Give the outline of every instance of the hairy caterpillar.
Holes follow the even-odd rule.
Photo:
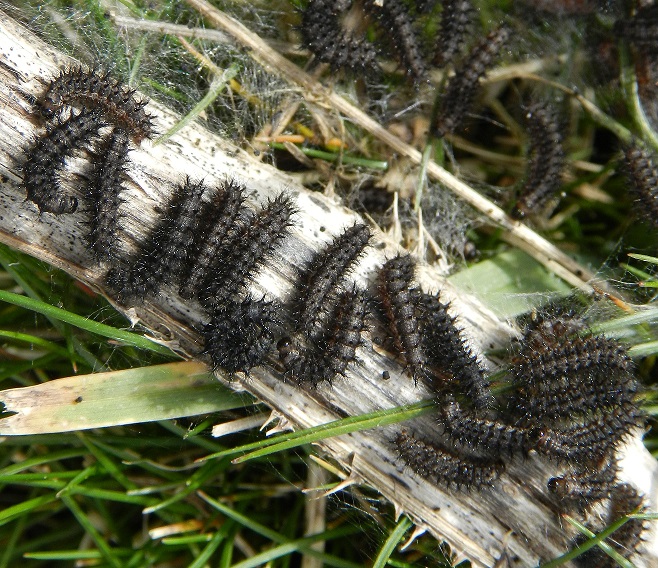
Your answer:
[[[107,121],[125,129],[136,143],[152,137],[154,133],[152,119],[144,109],[148,101],[135,99],[136,90],[128,88],[112,77],[108,72],[97,69],[87,69],[77,67],[60,72],[59,76],[50,82],[46,90],[37,102],[37,111],[46,118],[51,118],[65,106],[80,106],[99,111]]]
[[[23,180],[27,193],[27,199],[34,202],[41,212],[48,212],[56,214],[72,213],[77,209],[78,203],[77,197],[63,193],[59,179],[59,173],[64,167],[66,158],[70,157],[75,150],[88,146],[91,137],[96,136],[105,123],[97,112],[84,109],[77,114],[73,113],[65,120],[59,119],[47,125],[47,130],[27,151],[25,161],[22,167]]]

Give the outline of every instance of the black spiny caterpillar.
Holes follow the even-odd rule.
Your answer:
[[[216,309],[210,321],[203,329],[204,345],[204,353],[210,354],[214,369],[223,369],[230,373],[245,371],[262,364],[273,345],[276,331],[280,323],[278,319],[278,306],[272,302],[247,298],[241,301],[229,300]]]
[[[107,284],[116,294],[120,301],[133,300],[142,300],[157,293],[164,284],[176,282],[188,265],[188,259],[198,224],[198,213],[205,187],[201,182],[194,183],[188,177],[185,182],[178,185],[166,206],[164,215],[150,232],[134,258],[129,261],[127,266],[119,265],[111,269],[107,276]]]
[[[460,331],[455,324],[455,318],[448,313],[450,303],[442,303],[439,296],[421,293],[418,299],[423,337],[423,347],[430,365],[439,370],[443,374],[448,372],[461,393],[465,394],[476,408],[483,408],[491,405],[492,397],[488,382],[477,360],[464,340]]]
[[[98,110],[108,122],[125,129],[136,143],[153,136],[152,118],[144,109],[148,101],[135,99],[136,90],[128,88],[115,79],[106,71],[77,67],[61,72],[59,76],[50,82],[46,90],[37,102],[37,110],[44,118],[51,118],[66,106],[79,106]]]
[[[93,255],[98,262],[118,262],[120,254],[119,248],[120,236],[120,205],[124,202],[120,194],[124,189],[123,184],[126,166],[128,160],[129,142],[127,133],[122,128],[115,128],[112,132],[101,144],[95,155],[96,160],[89,174],[89,178],[85,188],[85,209],[89,212],[88,231],[86,238],[89,247]]]
[[[345,276],[355,261],[361,256],[371,237],[371,232],[366,225],[357,223],[345,230],[320,252],[315,255],[300,278],[294,302],[295,331],[314,341],[322,335],[324,319],[331,308],[333,296],[339,283]]]
[[[364,5],[366,12],[373,16],[386,35],[387,40],[392,46],[406,74],[415,81],[421,80],[426,74],[425,64],[420,46],[408,8],[402,0],[387,0],[383,2],[376,0],[365,0]]]
[[[562,510],[568,511],[575,510],[583,512],[587,511],[592,504],[609,498],[617,488],[617,464],[615,459],[605,458],[594,467],[590,465],[583,467],[578,467],[560,476],[549,479],[547,486],[548,490],[558,499]]]
[[[289,195],[282,193],[270,201],[247,222],[237,225],[235,232],[227,231],[218,249],[214,251],[215,258],[206,270],[206,275],[201,286],[200,299],[205,308],[212,311],[241,292],[251,280],[256,269],[286,235],[291,224],[291,218],[296,210]]]
[[[91,138],[95,137],[105,124],[98,112],[84,109],[77,114],[73,113],[66,120],[59,118],[46,125],[46,133],[39,137],[27,151],[25,160],[22,168],[24,185],[27,191],[27,199],[34,202],[41,212],[50,212],[55,214],[72,213],[77,209],[78,201],[76,197],[63,192],[60,184],[59,175],[65,165],[66,159],[72,156],[75,150],[89,146]]]
[[[221,184],[208,204],[204,206],[201,213],[190,256],[194,261],[184,276],[179,292],[183,298],[188,299],[199,297],[204,281],[211,270],[214,261],[221,252],[226,243],[228,235],[238,227],[244,227],[248,220],[247,208],[244,204],[245,197],[243,185],[234,180],[230,179]]]
[[[402,460],[418,475],[439,484],[453,488],[482,489],[491,486],[504,470],[504,464],[500,461],[481,458],[456,456],[447,450],[434,443],[419,439],[403,431],[395,439],[393,443]]]
[[[354,289],[340,293],[335,311],[324,336],[315,342],[309,342],[299,335],[285,337],[278,343],[279,357],[288,377],[298,383],[306,383],[315,386],[324,381],[331,382],[336,376],[345,375],[349,365],[357,360],[356,351],[363,343],[363,333],[369,328],[366,321],[367,311],[367,299],[365,293]]]
[[[434,61],[436,65],[445,65],[451,63],[456,57],[460,55],[468,38],[473,26],[474,10],[470,0],[442,0],[441,20],[435,52]]]
[[[437,138],[453,133],[459,128],[470,109],[479,89],[479,82],[495,59],[508,38],[509,32],[507,28],[501,27],[491,32],[473,48],[459,67],[459,71],[450,80],[445,91],[441,96],[436,117],[430,127],[430,134]]]
[[[377,54],[375,47],[363,38],[341,28],[339,3],[329,0],[311,0],[302,14],[302,20],[301,31],[304,44],[320,61],[328,63],[335,69],[347,68],[356,73],[366,73],[378,69]]]
[[[608,456],[612,456],[631,431],[641,426],[644,417],[634,404],[621,402],[608,410],[599,411],[599,416],[595,415],[581,422],[578,421],[568,426],[548,427],[541,430],[537,444],[537,450],[548,457],[571,463],[582,464],[593,464]]]
[[[609,409],[616,406],[631,404],[638,387],[632,375],[632,363],[625,350],[618,342],[600,336],[571,337],[567,335],[547,335],[539,331],[530,331],[525,344],[510,371],[518,390],[510,399],[510,411],[528,424],[549,425],[560,419],[577,417],[599,409]]]
[[[503,456],[526,455],[537,443],[538,433],[536,429],[518,427],[485,417],[479,416],[473,411],[464,410],[458,402],[451,401],[439,410],[440,415],[439,424],[449,438],[468,448],[481,452],[489,456],[498,457]]]
[[[654,228],[658,228],[658,171],[648,150],[636,142],[626,145],[623,151],[623,164],[630,188],[637,204],[636,208],[642,217],[652,224]]]
[[[322,367],[328,375],[325,379],[330,381],[337,376],[344,376],[348,366],[356,360],[356,350],[363,345],[363,334],[368,328],[366,317],[368,312],[367,305],[367,299],[365,293],[353,287],[353,289],[341,293],[327,334],[320,342],[319,346],[322,353]]]
[[[416,382],[420,378],[427,379],[434,392],[438,394],[446,391],[448,386],[456,386],[459,391],[467,396],[476,408],[487,407],[491,401],[489,386],[476,358],[471,352],[455,324],[455,320],[448,312],[449,304],[443,304],[438,297],[422,292],[414,282],[415,262],[410,255],[399,255],[384,264],[380,270],[377,283],[377,293],[385,315],[388,329],[396,352],[404,358],[408,371]]]
[[[369,227],[357,223],[345,230],[320,252],[315,255],[300,278],[293,302],[294,335],[283,338],[278,344],[279,356],[287,376],[298,382],[308,382],[314,385],[326,380],[331,381],[336,374],[344,374],[349,363],[356,359],[355,350],[362,342],[361,336],[366,327],[366,302],[364,294],[354,290],[341,293],[327,331],[327,321],[334,305],[339,284],[344,278],[352,265],[361,256],[371,237]]]
[[[528,110],[526,114],[528,126],[529,144],[527,173],[525,181],[517,202],[511,215],[519,220],[529,214],[536,213],[554,196],[561,185],[561,178],[564,162],[564,152],[562,146],[562,136],[559,121],[554,111],[544,104],[534,104]]]
[[[427,357],[425,352],[420,320],[418,316],[416,298],[419,291],[411,286],[414,284],[415,262],[411,256],[407,254],[397,256],[387,261],[379,271],[378,280],[378,295],[386,316],[389,331],[393,339],[394,347],[406,362],[407,370],[416,382],[427,377]]]

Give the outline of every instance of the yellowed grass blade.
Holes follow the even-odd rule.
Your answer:
[[[252,397],[231,391],[218,382],[203,364],[196,362],[177,362],[162,365],[63,378],[34,386],[7,390],[0,393],[0,400],[4,405],[5,412],[14,412],[11,416],[0,419],[0,435],[26,435],[61,432],[162,420],[208,413],[244,406],[252,403]]]

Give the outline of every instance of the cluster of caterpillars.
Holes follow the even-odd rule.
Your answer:
[[[638,385],[634,377],[633,365],[625,350],[617,341],[588,333],[583,320],[571,315],[553,318],[540,317],[528,327],[506,369],[511,392],[504,397],[494,397],[475,357],[470,353],[444,304],[437,298],[426,294],[413,284],[413,260],[403,256],[387,261],[379,275],[379,288],[392,339],[410,374],[416,379],[421,377],[435,393],[438,416],[436,439],[427,440],[404,431],[394,440],[400,456],[414,471],[440,484],[456,487],[481,488],[492,484],[511,460],[535,454],[556,462],[566,469],[564,473],[549,480],[547,486],[557,507],[564,512],[585,514],[598,502],[609,499],[611,510],[627,514],[641,507],[642,499],[635,489],[617,479],[617,449],[631,433],[642,427],[645,419],[637,404]],[[640,519],[627,522],[624,533],[616,536],[615,548],[624,558],[632,555],[640,544],[644,525]],[[580,559],[583,566],[613,566],[615,562],[593,552]]]
[[[386,42],[391,46],[407,75],[415,81],[425,80],[427,73],[426,59],[437,65],[453,65],[457,71],[449,80],[437,101],[431,117],[429,134],[431,138],[440,138],[454,133],[460,128],[471,109],[478,93],[481,80],[508,40],[510,30],[503,26],[494,29],[464,54],[473,26],[474,8],[469,0],[443,0],[440,11],[441,17],[436,43],[429,58],[425,56],[414,26],[414,17],[434,11],[434,2],[416,2],[412,7],[401,0],[381,2],[369,0],[362,4],[362,9],[386,34]],[[339,20],[352,10],[352,3],[327,0],[311,0],[303,11],[301,31],[304,43],[319,60],[330,63],[334,68],[345,68],[353,72],[366,73],[378,69],[377,56],[380,50],[355,31],[343,30]],[[528,172],[512,212],[519,219],[529,214],[538,212],[556,193],[561,184],[561,176],[564,159],[560,126],[554,112],[545,104],[536,103],[529,107],[526,115],[529,131]]]
[[[59,183],[68,159],[78,150],[87,150],[94,158],[83,184],[88,246],[95,260],[106,265],[106,286],[123,305],[139,304],[173,285],[183,299],[196,299],[209,315],[203,331],[204,349],[215,367],[233,373],[266,363],[277,346],[279,369],[287,379],[312,386],[333,381],[356,363],[369,329],[384,330],[386,347],[404,363],[407,374],[433,391],[438,413],[435,439],[425,439],[403,430],[394,441],[399,457],[419,475],[449,487],[484,488],[492,485],[510,459],[534,452],[565,465],[566,472],[547,483],[562,511],[585,511],[595,502],[610,498],[613,513],[627,513],[642,501],[633,488],[616,480],[616,447],[644,421],[636,403],[637,388],[630,358],[616,341],[588,334],[579,318],[540,319],[528,329],[508,368],[513,392],[504,400],[495,398],[477,357],[471,351],[446,302],[422,290],[415,281],[416,264],[408,253],[387,260],[375,275],[370,289],[361,289],[347,277],[371,241],[370,229],[360,222],[350,226],[314,255],[300,274],[288,306],[250,295],[249,287],[260,266],[288,234],[296,212],[293,197],[283,192],[256,211],[246,205],[245,187],[230,179],[213,189],[187,179],[174,189],[161,217],[130,255],[120,254],[122,193],[130,141],[136,144],[153,134],[152,120],[144,110],[145,103],[103,71],[76,69],[62,72],[35,103],[35,118],[45,121],[46,131],[28,149],[23,171],[27,197],[43,211],[55,214],[75,213],[78,203]],[[632,521],[627,524],[624,555],[633,551],[640,541],[642,522]]]
[[[366,0],[359,4],[360,16],[366,20],[357,24],[361,29],[345,29],[342,20],[357,8],[351,0],[310,0],[303,10],[300,29],[304,45],[321,61],[328,63],[335,69],[346,69],[353,72],[370,74],[380,72],[378,57],[387,47],[391,50],[407,76],[415,82],[426,80],[428,60],[449,60],[462,51],[472,24],[474,10],[469,1],[442,0],[441,41],[432,46],[424,46],[418,33],[415,19],[433,11],[435,2],[416,2],[411,6],[401,0],[380,1],[376,0]],[[386,40],[372,42],[366,39],[363,27],[371,21]]]
[[[438,97],[430,118],[430,138],[440,138],[458,131],[471,110],[479,89],[480,81],[508,41],[509,29],[504,26],[493,29],[487,36],[469,47],[475,24],[475,9],[470,0],[445,0],[439,1],[369,0],[356,4],[349,0],[309,0],[302,12],[301,31],[303,43],[319,60],[360,75],[380,71],[379,56],[389,49],[396,58],[407,76],[416,83],[427,80],[429,65],[452,66],[455,70]],[[527,107],[525,115],[528,132],[527,171],[511,206],[511,216],[517,219],[541,215],[549,203],[555,202],[560,190],[565,159],[561,122],[558,115],[547,102],[534,102]],[[633,47],[636,58],[655,61],[658,14],[658,7],[651,5],[638,8],[631,16],[619,17],[613,29]],[[641,163],[647,163],[647,156],[635,142],[624,147],[624,159],[641,215],[655,225],[657,191],[650,170]],[[527,6],[540,12],[586,17],[596,11],[596,2],[525,0]],[[439,16],[435,35],[431,45],[422,41],[418,31],[424,18]],[[354,12],[360,13],[362,22],[351,29],[344,29],[343,20],[352,21]],[[371,22],[377,31],[373,42],[368,41],[364,30]],[[641,169],[650,176],[645,178],[635,175]]]
[[[152,119],[144,110],[146,102],[135,97],[135,92],[119,83],[106,72],[74,68],[63,72],[49,84],[45,92],[36,103],[33,115],[46,131],[37,138],[27,151],[22,170],[28,199],[36,203],[40,211],[57,214],[72,213],[78,209],[78,198],[63,189],[62,179],[68,162],[78,152],[85,151],[91,155],[91,166],[85,173],[86,179],[83,184],[83,212],[87,217],[88,230],[86,236],[89,248],[99,262],[110,261],[117,250],[117,244],[122,184],[131,139],[136,144],[153,135]]]
[[[424,48],[418,36],[414,19],[434,10],[434,2],[416,2],[412,8],[401,0],[385,1],[367,0],[360,5],[363,11],[385,35],[382,44],[392,49],[406,75],[416,83],[427,80],[427,60],[442,64],[452,63],[460,71],[451,78],[439,100],[439,105],[431,126],[431,135],[437,137],[455,132],[468,113],[477,94],[480,80],[494,61],[507,39],[510,31],[504,27],[496,28],[472,47],[468,53],[464,53],[473,24],[474,8],[468,0],[443,0],[437,43],[428,50]],[[340,20],[353,9],[351,1],[311,0],[303,11],[301,31],[304,44],[321,61],[329,63],[336,69],[345,69],[363,74],[379,72],[377,56],[382,49],[367,41],[363,33],[345,30],[341,26]]]

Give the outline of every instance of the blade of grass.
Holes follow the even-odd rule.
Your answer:
[[[36,302],[41,302],[41,294],[32,286],[32,282],[39,284],[44,284],[37,279],[32,278],[28,283],[28,278],[33,275],[34,271],[26,271],[22,263],[27,262],[28,266],[34,264],[34,260],[14,252],[3,244],[0,248],[0,263],[4,268],[14,279],[20,286],[28,296]],[[103,363],[99,360],[76,338],[72,338],[72,347],[87,363],[93,369],[100,369],[104,367]],[[43,314],[50,321],[54,328],[60,332],[66,338],[67,334],[66,326],[56,318],[49,316],[49,314]]]
[[[327,438],[404,421],[430,412],[435,405],[431,399],[420,402],[334,421],[297,432],[285,433],[275,437],[212,454],[198,460],[198,462],[221,458],[254,449],[257,450],[233,460],[233,463],[239,463],[295,447]]]
[[[658,354],[658,341],[652,341],[635,345],[628,350],[629,355],[634,358],[639,358],[646,357],[651,355]]]
[[[329,162],[336,162],[340,160],[343,164],[350,165],[372,169],[384,170],[388,169],[388,162],[380,160],[374,160],[348,154],[342,154],[324,151],[312,148],[302,147],[298,149],[305,155],[309,157],[323,160]],[[285,144],[274,142],[269,144],[274,149],[287,151]]]
[[[628,253],[629,257],[644,261],[649,262],[656,264],[658,264],[658,257],[635,253]]]
[[[162,544],[170,546],[179,546],[191,544],[206,543],[210,541],[213,537],[213,535],[205,534],[199,534],[195,535],[180,537],[166,537],[161,540]]]
[[[626,516],[630,519],[654,520],[658,520],[658,513],[633,513]]]
[[[62,450],[52,450],[45,454],[25,459],[18,463],[10,465],[0,470],[0,475],[11,475],[33,468],[37,468],[40,466],[47,465],[58,461],[85,456],[87,452],[80,448],[67,448]]]
[[[640,280],[652,280],[652,275],[644,271],[625,263],[621,263],[620,266],[625,270],[626,270],[635,276]]]
[[[0,300],[45,315],[50,318],[68,323],[89,332],[147,350],[152,351],[161,355],[172,356],[176,355],[170,349],[146,337],[109,326],[72,313],[44,302],[0,289]]]
[[[214,79],[207,94],[195,106],[190,112],[175,124],[165,133],[153,142],[153,146],[163,143],[191,122],[209,106],[227,86],[230,80],[234,78],[237,74],[239,69],[236,63],[225,69],[222,75]]]
[[[78,522],[92,539],[96,545],[103,558],[112,566],[116,568],[121,568],[123,563],[116,557],[115,553],[106,542],[102,535],[100,534],[86,515],[71,496],[65,494],[61,496],[61,500],[76,518]]]
[[[104,500],[144,507],[149,506],[154,502],[154,500],[146,497],[129,495],[123,492],[104,489],[87,488],[82,486],[78,486],[70,489],[70,495],[81,495],[95,499]]]
[[[251,530],[262,536],[280,544],[286,544],[290,542],[289,538],[263,525],[225,505],[213,499],[203,491],[198,491],[197,495],[218,511],[246,528]],[[313,549],[309,546],[300,548],[304,553],[314,557],[322,559],[327,566],[335,566],[338,568],[357,568],[363,565],[342,560],[327,554],[322,553]]]
[[[130,481],[120,468],[103,450],[99,448],[86,436],[82,433],[78,433],[78,437],[105,472],[115,479],[123,487],[128,490],[137,488],[137,486],[134,482]]]
[[[564,515],[563,518],[583,534],[589,537],[587,541],[570,551],[546,563],[540,565],[540,568],[555,568],[578,557],[595,546],[599,545],[604,551],[615,559],[624,568],[635,568],[629,562],[615,552],[604,540],[622,526],[629,520],[628,516],[622,517],[597,534],[592,533],[589,529],[568,515]]]
[[[161,501],[155,505],[148,507],[143,510],[143,514],[151,514],[166,508],[187,498],[187,496],[201,488],[207,480],[214,477],[227,468],[227,464],[220,461],[215,462],[208,462],[203,464],[201,468],[193,473],[186,481],[184,487],[175,494],[169,498]]]
[[[53,480],[56,482],[62,482],[68,479],[72,479],[78,476],[82,472],[79,470],[71,470],[67,471],[48,472],[28,473],[20,473],[5,475],[0,474],[0,483],[15,483],[35,481],[42,481]]]
[[[52,550],[54,551],[41,552],[25,553],[23,557],[36,560],[59,560],[64,561],[87,560],[102,560],[103,556],[100,551],[94,550]],[[113,549],[113,553],[117,556],[125,557],[131,555],[132,551],[128,549]]]
[[[69,357],[71,352],[52,342],[33,335],[12,331],[0,330],[0,337],[11,339],[17,342],[27,343],[41,348],[64,357]],[[80,358],[76,358],[80,362],[84,361]]]
[[[358,527],[343,526],[338,528],[314,535],[290,541],[286,543],[269,549],[261,553],[233,565],[233,568],[254,568],[295,552],[303,552],[306,546],[319,542],[324,542],[336,538],[344,537],[359,532]]]
[[[590,329],[591,333],[596,334],[625,329],[633,325],[658,321],[658,308],[653,307],[651,308],[647,308],[630,315],[624,316],[593,325]]]
[[[189,430],[184,428],[170,421],[161,421],[161,426],[165,429],[174,434],[182,440],[187,440],[193,444],[198,446],[208,451],[213,451],[218,452],[223,450],[217,448],[224,448],[225,446],[216,442],[211,439],[207,439],[199,436],[189,436]],[[243,400],[245,408],[249,401],[245,398]]]
[[[391,555],[400,542],[401,542],[409,528],[410,528],[414,525],[408,517],[402,517],[391,534],[389,536],[380,551],[371,568],[385,568]]]
[[[135,423],[149,422],[208,413],[248,406],[252,401],[248,395],[235,393],[220,384],[202,363],[195,362],[180,362],[111,372],[77,376],[54,380],[33,386],[10,389],[0,392],[0,401],[4,403],[6,411],[15,414],[0,419],[0,435],[10,436],[62,432]]]
[[[30,514],[41,507],[58,502],[57,498],[52,494],[48,494],[26,500],[16,505],[12,506],[0,511],[0,527],[14,520]]]
[[[26,527],[28,516],[24,515],[18,519],[11,532],[7,541],[1,558],[0,559],[0,568],[7,568],[11,560],[15,553],[15,549],[18,541],[23,533]]]
[[[235,536],[237,532],[237,527],[235,523],[231,521],[232,529],[228,540],[223,548],[219,561],[218,568],[229,568],[232,564]]]
[[[189,566],[188,568],[203,568],[210,559],[221,543],[226,538],[230,528],[225,525],[217,531],[200,554],[197,557]]]
[[[58,355],[52,353],[33,360],[25,361],[15,361],[17,362],[8,361],[0,362],[0,382],[10,377],[13,377],[30,370],[46,367],[58,359]]]

